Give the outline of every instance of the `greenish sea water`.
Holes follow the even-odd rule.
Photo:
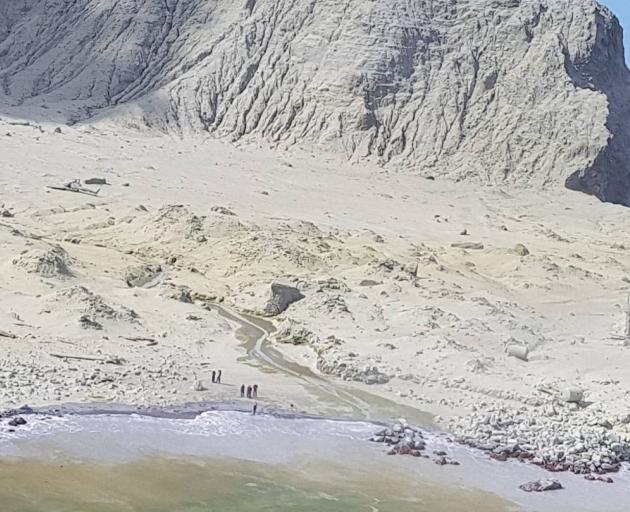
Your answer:
[[[286,512],[442,512],[472,510],[491,512],[511,509],[506,502],[490,494],[419,482],[402,472],[391,471],[380,473],[373,469],[351,469],[341,464],[318,461],[302,463],[294,469],[289,465],[272,465],[228,459],[189,459],[147,458],[132,462],[111,464],[79,463],[57,463],[23,459],[0,463],[0,509],[4,512]]]

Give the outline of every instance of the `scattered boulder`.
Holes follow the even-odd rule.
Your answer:
[[[264,308],[263,313],[266,316],[277,316],[283,312],[292,304],[303,299],[304,297],[300,291],[295,287],[279,283],[273,283],[271,286],[270,296]]]
[[[217,213],[221,215],[233,216],[237,215],[234,212],[227,208],[222,206],[215,206],[211,208],[211,212]]]
[[[95,177],[97,178],[89,178],[84,181],[85,184],[90,185],[106,185],[108,184],[106,179],[104,178],[99,178]]]
[[[334,349],[335,345],[342,342],[336,338],[332,337],[323,341],[323,346],[317,349],[318,354],[317,367],[323,374],[336,376],[346,381],[360,382],[369,385],[380,385],[388,383],[391,379],[390,375],[380,371],[376,366],[361,366],[361,361],[357,358],[357,354],[351,353],[341,357],[337,355]]]
[[[190,288],[184,287],[180,287],[172,296],[172,298],[181,302],[190,304],[194,303]]]
[[[422,431],[416,427],[410,426],[404,419],[400,419],[389,428],[383,429],[375,433],[370,439],[371,442],[380,443],[384,444],[390,447],[387,453],[389,455],[409,455],[415,457],[429,458],[429,456],[422,453],[426,448],[426,443]],[[434,462],[439,465],[459,465],[459,463],[449,458],[446,452],[442,451],[433,452],[437,457]]]
[[[22,426],[27,424],[27,422],[24,418],[20,416],[16,416],[16,417],[10,419],[8,423],[9,426],[14,427]]]
[[[530,252],[528,248],[524,245],[520,243],[519,243],[513,248],[513,252],[518,255],[522,257],[524,257],[530,254]]]
[[[162,266],[158,264],[147,264],[128,268],[125,274],[125,280],[128,287],[145,287],[154,281],[163,271]]]
[[[579,403],[583,401],[584,394],[583,390],[575,388],[570,388],[563,390],[563,391],[561,396],[562,400],[568,403]]]
[[[404,265],[403,267],[403,271],[413,277],[417,277],[418,269],[418,264],[419,263],[415,262],[413,263],[409,263]]]
[[[544,492],[563,489],[562,484],[558,480],[552,479],[542,480],[534,481],[523,484],[518,487],[526,492]]]
[[[598,475],[589,474],[584,476],[585,479],[589,481],[597,481],[607,483],[612,483],[614,482],[612,478],[604,476]]]
[[[91,318],[87,315],[81,315],[79,319],[79,322],[82,328],[87,329],[100,330],[104,329],[103,328],[102,324]]]
[[[391,272],[398,268],[400,268],[400,264],[396,261],[390,258],[387,259],[383,261],[382,261],[378,264],[378,268],[385,271],[386,272]]]
[[[333,277],[330,278],[318,280],[316,289],[319,294],[326,291],[339,291],[347,293],[351,291],[349,287],[343,281]]]
[[[517,345],[509,345],[506,350],[508,356],[517,358],[523,361],[528,361],[529,350],[527,346],[521,345]]]
[[[451,247],[463,249],[468,250],[483,250],[485,246],[481,243],[475,242],[457,242],[451,244]]]
[[[372,367],[365,370],[363,374],[363,382],[368,385],[379,385],[386,384],[390,381],[390,377],[386,374],[379,371],[376,367]]]
[[[278,327],[274,336],[276,342],[295,345],[304,345],[315,346],[319,344],[320,340],[313,332],[297,322],[291,319],[285,319]]]

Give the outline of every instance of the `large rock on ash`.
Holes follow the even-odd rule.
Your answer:
[[[276,316],[282,313],[292,304],[304,298],[304,297],[298,288],[284,284],[278,283],[272,283],[269,298],[262,312],[266,316]]]

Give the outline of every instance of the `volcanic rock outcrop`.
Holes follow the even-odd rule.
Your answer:
[[[149,127],[184,135],[205,132],[234,139],[249,137],[291,144],[304,143],[343,153],[352,159],[371,158],[429,176],[512,186],[566,186],[596,195],[602,200],[630,204],[628,154],[630,79],[624,61],[621,26],[609,10],[592,0],[249,0],[213,3],[202,0],[131,0],[126,2],[29,0],[0,0],[0,113],[76,122],[95,117],[140,128]]]

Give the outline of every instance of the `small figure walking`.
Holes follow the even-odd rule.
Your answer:
[[[216,372],[214,369],[212,372],[212,383],[215,383],[216,381]]]
[[[253,387],[253,398],[257,398],[258,389],[258,385],[256,384],[254,384]]]
[[[240,395],[242,399],[245,395],[245,386],[246,385],[242,384],[240,390]]]
[[[247,386],[247,398],[252,398],[252,386]]]
[[[218,370],[217,376],[216,379],[216,383],[220,384],[221,382],[221,380],[222,370]]]
[[[253,415],[255,416],[257,412],[258,405],[257,402],[254,402],[253,407]]]

